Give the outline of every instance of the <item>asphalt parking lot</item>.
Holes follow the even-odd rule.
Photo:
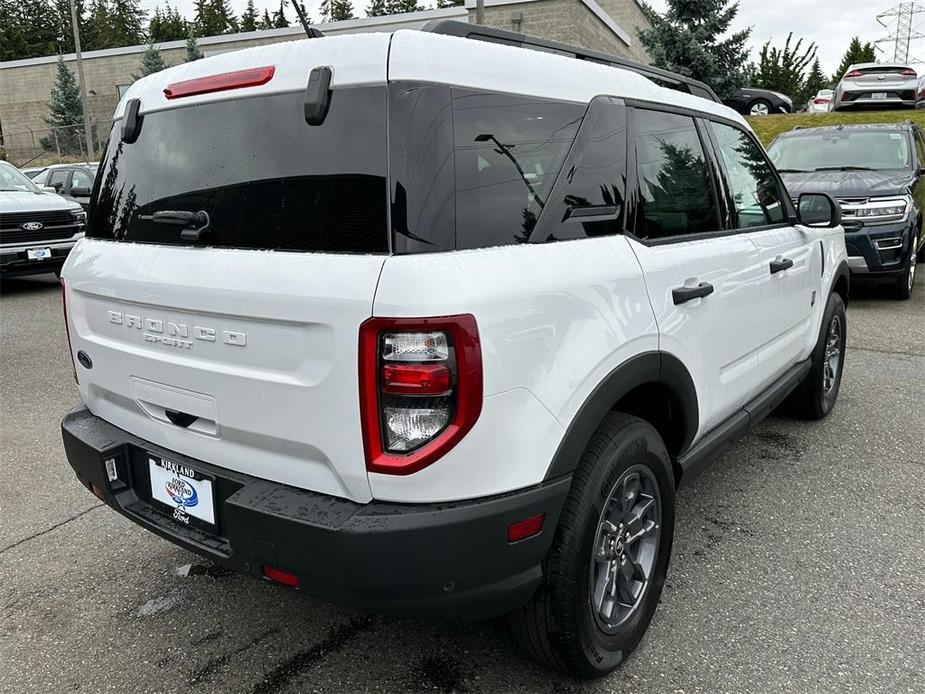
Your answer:
[[[65,459],[58,427],[59,418],[78,399],[68,360],[58,284],[51,275],[3,282],[0,309],[0,675],[6,692],[275,692],[420,691],[433,692],[925,692],[925,281],[920,280],[913,300],[900,303],[870,292],[855,295],[849,309],[849,349],[839,404],[826,422],[810,424],[774,416],[681,494],[672,566],[660,606],[643,644],[624,666],[605,680],[579,684],[552,675],[513,652],[496,626],[424,623],[343,610],[265,582],[226,573],[144,531],[101,504],[76,481]]]

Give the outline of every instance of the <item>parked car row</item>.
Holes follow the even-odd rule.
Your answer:
[[[770,144],[769,153],[794,200],[804,193],[827,193],[837,200],[841,208],[852,281],[889,285],[897,298],[908,299],[911,295],[916,275],[916,261],[925,262],[925,231],[922,226],[925,207],[925,133],[915,124],[907,122],[902,124],[856,125],[796,129],[781,135]]]
[[[92,165],[58,165],[21,171],[5,161],[0,161],[0,275],[5,277],[53,272],[58,275],[66,258],[77,241],[84,236],[90,196],[97,169]]]

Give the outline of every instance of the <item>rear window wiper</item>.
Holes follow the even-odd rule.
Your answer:
[[[155,212],[151,215],[141,215],[139,219],[156,223],[172,225],[184,227],[180,234],[181,240],[190,241],[200,241],[210,225],[210,219],[208,213],[203,210],[194,212],[179,210],[164,210]]]
[[[845,166],[818,167],[813,170],[815,171],[872,171],[877,170],[870,167],[847,165]]]

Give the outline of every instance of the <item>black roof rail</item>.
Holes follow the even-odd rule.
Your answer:
[[[607,54],[505,30],[487,27],[454,20],[432,20],[422,27],[422,31],[510,45],[539,51],[554,53],[582,60],[604,64],[635,72],[665,87],[720,103],[721,101],[714,91],[705,83],[662,69]]]

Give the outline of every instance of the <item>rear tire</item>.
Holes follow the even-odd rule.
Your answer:
[[[674,529],[675,481],[669,457],[658,431],[642,419],[619,413],[610,413],[593,436],[579,464],[544,566],[544,579],[530,603],[509,617],[514,639],[536,661],[577,678],[598,678],[612,671],[636,648],[656,609],[667,571]]]
[[[749,104],[747,110],[748,111],[747,115],[754,116],[765,116],[772,113],[772,106],[766,99],[756,99]]]
[[[811,368],[809,373],[791,396],[792,409],[798,417],[813,420],[819,420],[827,416],[834,406],[838,396],[843,371],[846,342],[846,316],[844,303],[840,295],[833,292],[829,297],[823,318],[821,331],[811,357]]]

